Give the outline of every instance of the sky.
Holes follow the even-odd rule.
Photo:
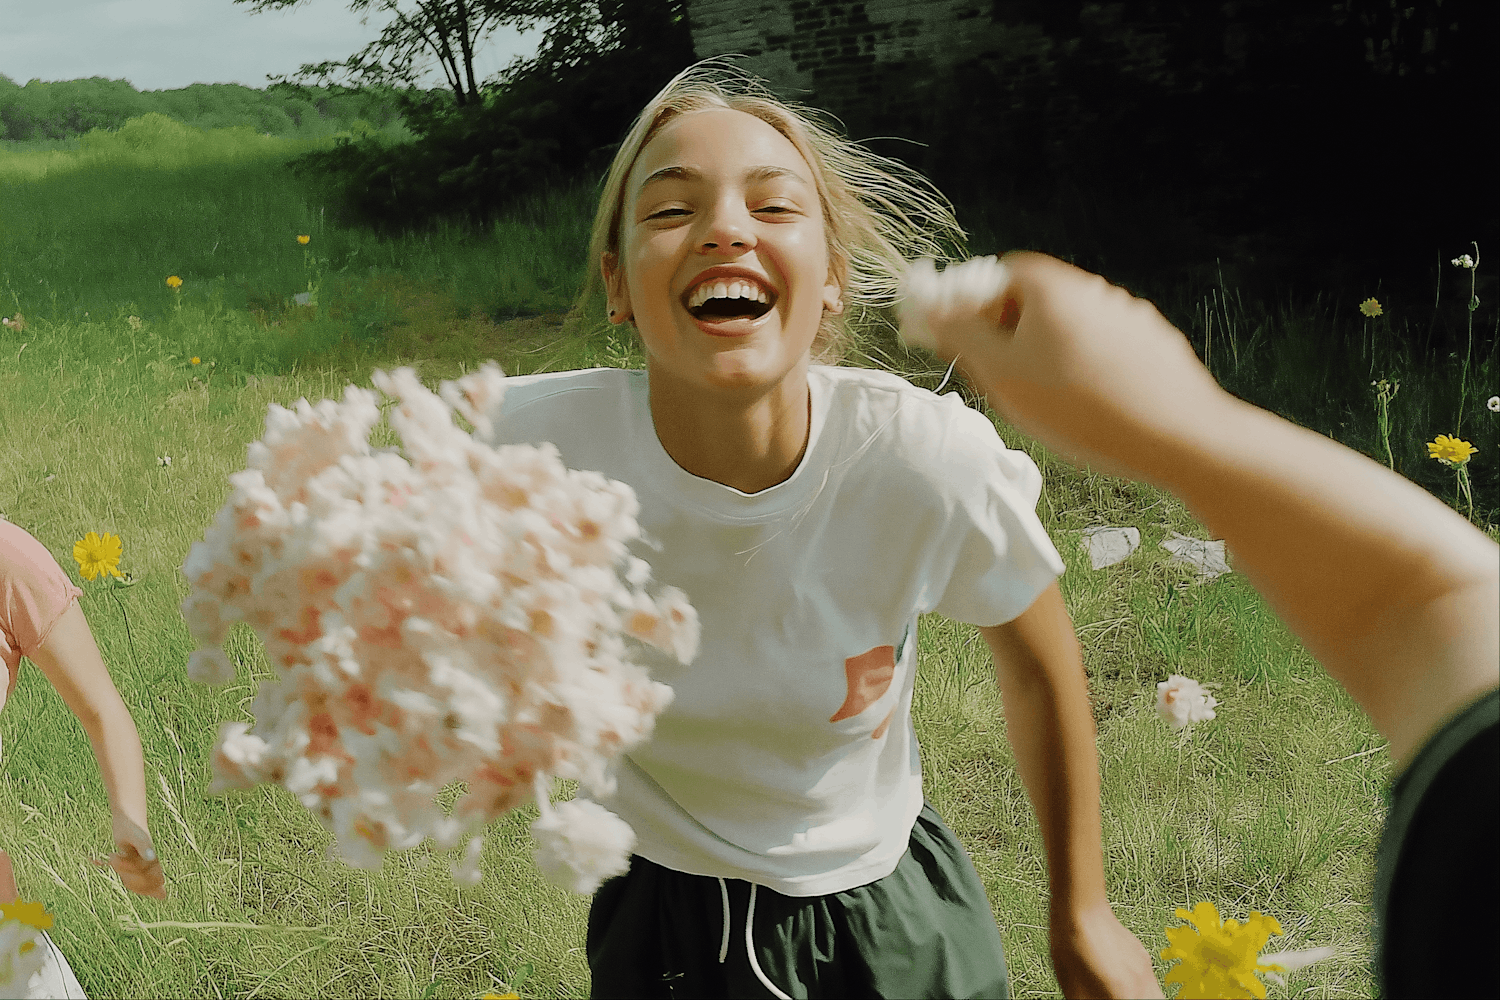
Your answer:
[[[20,85],[34,79],[53,81],[95,77],[127,80],[139,90],[176,89],[195,83],[234,83],[264,89],[268,74],[293,74],[302,64],[344,59],[377,37],[391,15],[370,14],[365,26],[344,0],[306,0],[289,10],[252,13],[248,5],[225,0],[0,0],[0,72]],[[522,35],[507,26],[496,29],[475,54],[475,72],[481,79],[499,70],[516,55],[533,55],[540,42],[540,31]],[[424,86],[447,86],[434,61]]]

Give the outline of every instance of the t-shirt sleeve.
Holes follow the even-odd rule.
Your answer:
[[[45,546],[23,529],[0,518],[0,648],[10,673],[9,684],[13,685],[21,656],[29,656],[46,640],[55,624],[75,598],[82,596],[83,591],[71,581]]]
[[[940,595],[930,609],[954,620],[985,627],[1006,623],[1021,615],[1064,571],[1063,562],[1035,511],[1043,486],[1040,472],[1027,453],[1006,448],[989,419],[965,405],[956,393],[940,397],[939,412],[943,428],[936,434],[939,446],[929,452],[939,466],[935,474],[947,493],[948,518],[930,592]]]

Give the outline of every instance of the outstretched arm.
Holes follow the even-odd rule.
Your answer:
[[[1066,997],[1163,997],[1149,956],[1137,938],[1115,919],[1107,899],[1102,854],[1100,791],[1096,737],[1081,649],[1056,581],[1020,617],[1004,625],[978,629],[992,650],[1010,740],[1019,772],[1038,817],[1048,862],[1051,957],[1059,984]]]
[[[45,642],[30,656],[78,719],[89,738],[109,795],[113,818],[113,839],[121,851],[110,859],[127,888],[138,893],[164,898],[162,869],[152,847],[148,829],[143,757],[137,729],[109,674],[79,604],[74,600],[54,625]]]

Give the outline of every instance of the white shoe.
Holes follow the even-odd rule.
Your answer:
[[[38,938],[38,948],[44,949],[44,964],[38,972],[34,973],[29,981],[26,996],[27,1000],[87,1000],[85,992],[62,953],[46,933],[42,932]]]

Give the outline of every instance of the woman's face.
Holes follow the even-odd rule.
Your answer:
[[[840,290],[831,272],[821,204],[809,166],[792,143],[768,123],[741,111],[714,109],[685,114],[665,126],[642,151],[626,181],[618,261],[605,254],[603,269],[615,322],[633,319],[655,371],[707,388],[752,389],[776,383],[808,356],[824,310],[841,311]]]

